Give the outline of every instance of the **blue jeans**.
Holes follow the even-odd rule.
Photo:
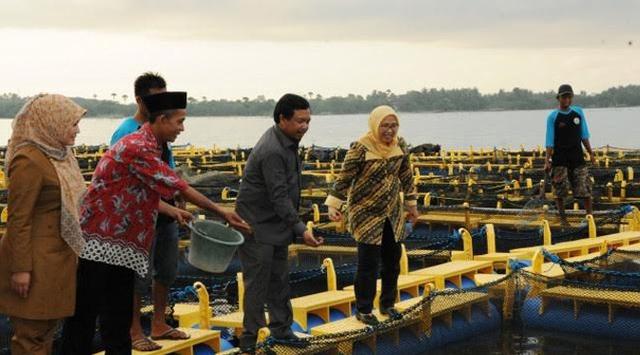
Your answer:
[[[135,285],[136,294],[141,295],[146,294],[151,286],[151,281],[154,280],[169,288],[176,280],[179,249],[178,245],[179,239],[177,222],[170,222],[172,223],[161,224],[156,227],[154,240],[152,246],[149,261],[149,270],[147,274],[144,278],[136,274]]]

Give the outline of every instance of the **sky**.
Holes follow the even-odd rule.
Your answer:
[[[72,96],[110,98],[110,93],[133,95],[133,82],[140,73],[150,70],[160,72],[168,81],[169,89],[186,90],[193,97],[214,99],[264,96],[275,99],[286,92],[306,93],[311,92],[325,96],[368,93],[375,89],[399,93],[426,88],[475,87],[486,93],[518,87],[539,91],[554,90],[565,81],[571,83],[577,91],[597,92],[612,86],[640,83],[640,1],[551,0],[321,0],[107,0],[0,0],[0,93],[13,92],[25,96],[43,92],[54,92]]]

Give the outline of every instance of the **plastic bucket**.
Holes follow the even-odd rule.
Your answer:
[[[233,257],[238,246],[244,243],[244,238],[241,233],[220,223],[206,220],[200,220],[188,225],[191,230],[191,244],[188,257],[189,263],[195,267],[202,270],[213,273],[220,273],[225,271],[229,265]]]

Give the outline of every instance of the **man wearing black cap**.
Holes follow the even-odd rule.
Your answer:
[[[243,331],[240,340],[240,349],[244,354],[253,354],[259,329],[267,326],[263,307],[267,303],[269,315],[269,328],[273,337],[279,340],[298,340],[290,328],[293,322],[290,295],[288,264],[288,247],[297,237],[303,239],[307,244],[315,247],[322,243],[322,238],[315,238],[298,216],[301,182],[301,164],[298,153],[298,144],[308,130],[311,112],[309,102],[301,96],[286,93],[276,104],[273,116],[276,124],[265,132],[253,149],[248,159],[236,203],[237,212],[253,227],[254,234],[247,237],[239,252],[245,285]]]
[[[563,224],[567,225],[564,203],[569,191],[573,192],[574,198],[584,200],[584,206],[587,214],[592,214],[591,184],[590,175],[584,158],[583,145],[589,155],[591,162],[595,164],[595,157],[589,141],[590,135],[586,119],[584,113],[580,107],[572,106],[573,90],[570,85],[566,84],[560,86],[556,97],[560,106],[549,114],[547,121],[546,138],[546,150],[545,171],[551,171],[552,183],[556,197],[557,207]]]
[[[150,255],[149,273],[143,278],[136,275],[135,280],[133,310],[133,318],[131,328],[132,345],[134,350],[141,351],[151,351],[161,349],[160,345],[145,336],[141,321],[141,299],[152,288],[153,313],[150,336],[153,339],[167,338],[174,339],[184,339],[189,337],[183,332],[173,328],[166,323],[165,311],[168,299],[168,292],[177,275],[177,268],[179,253],[179,232],[177,224],[172,218],[159,213],[156,223],[155,236]],[[137,110],[134,116],[124,118],[113,134],[111,140],[110,146],[114,145],[125,136],[135,132],[148,120],[149,113],[144,105],[143,97],[153,94],[166,92],[166,82],[159,73],[147,72],[139,76],[134,83],[134,93],[137,106]],[[166,144],[162,150],[162,159],[174,170],[175,164],[170,144]],[[175,205],[175,201],[171,199],[164,202]]]
[[[76,309],[74,316],[66,320],[63,332],[62,353],[66,355],[91,355],[96,321],[98,317],[101,336],[107,355],[130,354],[132,345],[129,329],[132,321],[134,274],[144,278],[148,271],[150,250],[153,242],[155,222],[159,211],[183,223],[192,217],[190,213],[160,201],[161,197],[168,200],[179,192],[188,201],[202,208],[213,212],[225,219],[233,226],[245,232],[250,232],[250,227],[234,212],[223,209],[189,186],[161,159],[162,148],[168,142],[173,142],[184,129],[184,121],[186,117],[186,92],[166,92],[143,97],[144,103],[150,114],[149,119],[137,132],[127,135],[110,148],[97,165],[92,182],[82,202],[80,222],[86,244],[79,258],[77,274]]]

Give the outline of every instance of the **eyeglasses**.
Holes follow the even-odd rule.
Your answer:
[[[395,123],[391,124],[381,124],[379,127],[380,129],[385,130],[395,130],[399,128],[399,124]]]

